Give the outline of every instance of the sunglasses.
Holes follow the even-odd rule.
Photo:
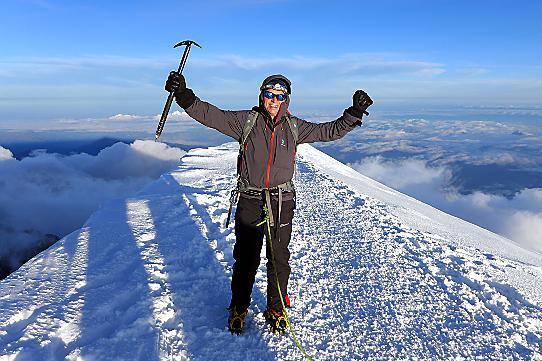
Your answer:
[[[275,96],[278,101],[282,101],[286,100],[287,96],[287,94],[275,94],[269,91],[264,91],[263,94],[263,96],[271,100],[272,100]]]

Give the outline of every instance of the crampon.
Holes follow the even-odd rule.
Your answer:
[[[229,331],[233,334],[239,335],[243,332],[245,325],[245,319],[248,312],[248,310],[242,311],[244,312],[238,312],[235,307],[234,305],[233,307],[229,309],[228,326]]]
[[[283,335],[285,334],[287,327],[287,321],[282,311],[278,311],[270,308],[264,312],[264,317],[270,326],[272,332],[276,334]]]

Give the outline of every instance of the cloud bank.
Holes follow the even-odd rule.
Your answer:
[[[162,143],[138,140],[131,144],[117,143],[103,150],[95,157],[84,153],[68,156],[62,156],[38,151],[31,156],[17,161],[8,149],[0,147],[0,241],[3,245],[0,249],[0,259],[16,266],[27,250],[33,248],[50,233],[61,237],[80,227],[87,218],[103,203],[111,199],[128,196],[162,174],[176,167],[185,152],[178,148],[170,147]]]
[[[503,196],[485,193],[477,191],[470,194],[461,194],[450,186],[452,170],[444,166],[434,167],[429,166],[427,161],[418,159],[386,160],[381,157],[368,157],[358,162],[350,164],[351,167],[366,175],[402,192],[412,196],[439,209],[511,239],[528,248],[542,252],[542,188],[530,189],[523,190],[510,199]]]

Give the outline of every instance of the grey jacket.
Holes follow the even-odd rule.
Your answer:
[[[286,103],[284,109],[281,109],[273,121],[266,110],[261,107],[252,108],[259,112],[255,125],[249,135],[245,145],[244,156],[240,165],[241,176],[254,188],[273,188],[292,179],[295,167],[296,145],[286,117],[291,116],[297,123],[299,135],[297,144],[317,142],[325,142],[340,139],[357,126],[362,124],[360,119],[351,115],[346,111],[336,120],[324,123],[314,123],[303,120],[289,114]],[[240,142],[241,135],[249,114],[251,110],[231,111],[224,111],[211,104],[196,97],[195,101],[185,109],[188,115],[204,125],[213,128],[226,135]]]

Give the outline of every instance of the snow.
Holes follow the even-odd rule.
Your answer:
[[[292,273],[289,288],[293,306],[288,313],[300,341],[313,360],[457,359],[542,360],[542,256],[481,228],[441,212],[370,179],[310,146],[299,146],[297,178],[298,199],[291,246]],[[230,189],[235,182],[236,143],[230,143],[217,147],[193,150],[183,157],[181,165],[131,198],[111,201],[90,217],[85,225],[33,259],[0,283],[0,360],[304,360],[290,336],[279,337],[268,332],[263,316],[266,284],[265,261],[260,264],[245,333],[239,336],[229,334],[226,323],[234,239],[233,228],[224,229]]]

